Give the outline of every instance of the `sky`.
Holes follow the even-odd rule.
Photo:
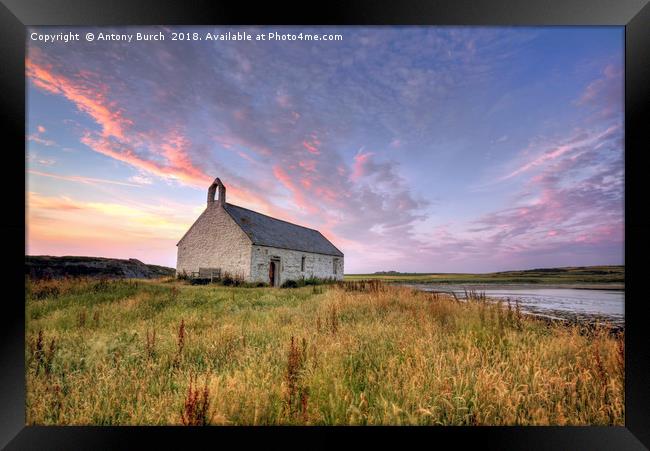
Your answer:
[[[206,206],[207,189],[217,176],[227,185],[227,202],[319,230],[345,254],[345,272],[486,272],[547,267],[624,264],[624,153],[623,104],[624,27],[380,27],[129,27],[109,28],[35,27],[28,29],[26,148],[26,255],[81,255],[126,258],[175,267],[178,241]],[[108,34],[163,33],[165,41],[86,41],[87,32]],[[255,40],[269,34],[340,34],[341,41]],[[252,41],[206,40],[204,35],[229,33],[251,33]],[[45,34],[80,33],[80,41],[43,41]],[[197,33],[201,41],[171,41],[172,32]]]

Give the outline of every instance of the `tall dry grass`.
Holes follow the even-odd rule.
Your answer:
[[[492,304],[477,296],[463,303],[446,296],[381,285],[330,286],[318,291],[310,287],[296,289],[215,287],[140,281],[109,281],[65,281],[33,282],[28,286],[26,308],[27,424],[315,424],[510,425],[623,425],[624,344],[621,336],[611,336],[604,327],[591,330],[549,324],[522,315],[516,307]]]

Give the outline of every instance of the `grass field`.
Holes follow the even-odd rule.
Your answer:
[[[443,296],[380,284],[361,287],[314,286],[295,289],[193,286],[174,281],[78,280],[28,282],[26,308],[27,424],[125,425],[202,424],[280,424],[547,425],[624,425],[624,347],[622,339],[599,329],[586,332],[574,327],[552,325],[520,315],[517,310],[474,300],[463,304]]]
[[[529,284],[623,284],[625,275],[624,266],[591,266],[585,267],[552,268],[479,274],[459,273],[397,273],[361,274],[345,274],[345,280],[360,280],[375,279],[395,283],[435,283],[464,284],[479,283],[510,284],[514,283]]]

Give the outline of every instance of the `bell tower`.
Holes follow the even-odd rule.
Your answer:
[[[208,194],[207,203],[208,207],[216,203],[223,208],[226,202],[226,188],[219,178],[216,178],[208,190]],[[215,195],[217,192],[218,189],[218,198],[215,202]]]

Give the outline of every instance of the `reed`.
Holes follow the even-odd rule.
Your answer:
[[[180,364],[181,360],[183,356],[183,350],[185,346],[185,322],[182,318],[180,323],[177,335],[177,339],[176,352],[173,363],[173,367],[177,368]]]
[[[338,315],[337,306],[334,304],[330,306],[329,323],[329,327],[332,334],[336,334],[338,331],[339,323],[339,319]]]
[[[86,321],[86,313],[85,309],[79,312],[77,316],[77,325],[80,329],[81,328],[85,327]]]
[[[196,377],[190,379],[185,400],[181,414],[181,421],[184,426],[204,426],[209,424],[211,420],[211,415],[209,415],[210,401],[210,392],[208,386],[208,378],[206,375],[206,380],[202,390],[197,386]]]
[[[156,331],[154,328],[151,332],[147,328],[146,335],[146,342],[145,347],[146,355],[151,359],[155,358],[156,353],[155,349],[156,345]]]

